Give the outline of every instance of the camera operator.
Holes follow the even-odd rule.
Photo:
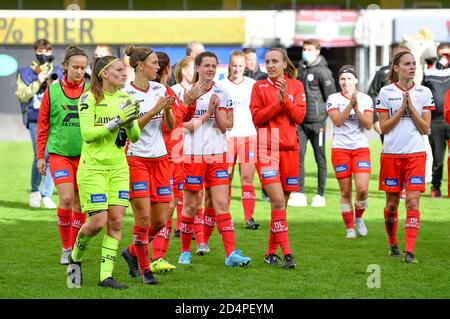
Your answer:
[[[37,170],[36,143],[37,120],[40,106],[43,95],[48,85],[59,78],[63,79],[63,73],[61,68],[53,65],[52,46],[48,40],[44,39],[40,39],[34,42],[34,52],[36,59],[28,66],[19,69],[17,79],[17,89],[15,93],[20,103],[23,118],[23,122],[29,131],[33,147],[34,155],[31,178],[31,192],[29,202],[29,206],[33,208],[37,208],[41,207],[41,199],[43,207],[51,209],[57,208],[52,199],[54,185],[49,170],[47,175],[44,177],[44,181],[41,193],[40,188],[42,177]],[[45,157],[48,162],[48,153]]]
[[[429,69],[425,70],[422,84],[430,89],[433,95],[436,107],[435,111],[432,111],[431,129],[431,133],[429,137],[433,155],[432,176],[432,187],[430,195],[433,198],[441,197],[441,192],[440,188],[443,174],[445,149],[450,140],[450,125],[444,122],[444,98],[447,92],[450,88],[450,43],[441,43],[437,48],[437,58],[433,67]]]

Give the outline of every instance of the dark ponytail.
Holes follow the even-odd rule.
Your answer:
[[[156,52],[158,59],[158,63],[160,68],[157,73],[157,75],[155,81],[157,82],[161,82],[161,79],[164,72],[166,72],[166,69],[169,64],[170,66],[170,59],[168,55],[164,52],[158,51]]]

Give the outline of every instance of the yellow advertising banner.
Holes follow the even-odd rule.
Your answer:
[[[0,44],[32,45],[36,39],[47,38],[51,43],[64,45],[72,43],[86,45],[103,43],[114,45],[133,43],[134,44],[166,44],[183,45],[192,40],[196,40],[206,44],[240,44],[245,42],[245,18],[127,18],[77,18],[73,19],[67,18],[0,18]]]

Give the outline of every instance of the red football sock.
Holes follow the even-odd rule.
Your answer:
[[[214,230],[216,222],[216,213],[214,208],[210,208],[206,207],[204,209],[204,240],[207,244],[209,241],[210,237],[212,234]]]
[[[352,210],[348,211],[341,211],[342,218],[345,224],[347,230],[348,229],[353,229],[354,227],[354,214]]]
[[[63,249],[68,249],[72,247],[71,233],[72,211],[71,209],[66,210],[58,207],[57,212],[57,222]]]
[[[254,212],[256,199],[254,186],[252,185],[242,185],[242,204],[244,212],[244,217],[246,222],[247,221],[252,217]]]
[[[216,221],[218,230],[222,237],[223,244],[225,249],[226,255],[228,257],[235,247],[235,238],[233,222],[232,222],[230,213],[224,213],[226,214],[221,214],[216,216]]]
[[[153,241],[161,229],[155,230],[154,230],[149,226],[147,231],[148,235],[148,239],[149,243]]]
[[[181,252],[190,251],[190,245],[191,245],[193,229],[194,217],[187,217],[183,215],[181,215],[180,224],[180,230],[181,248]]]
[[[149,239],[148,232],[148,228],[139,226],[134,224],[133,231],[133,235],[134,251],[136,255],[141,273],[143,275],[146,269],[147,271],[150,267],[148,252]]]
[[[163,257],[165,257],[168,250],[168,249],[170,242],[170,237],[171,239],[170,233],[171,235],[173,221],[171,217],[167,222],[166,227],[166,235],[164,243],[163,252]]]
[[[354,205],[355,209],[355,217],[358,218],[362,218],[363,215],[366,209],[366,207],[361,207],[356,204]]]
[[[405,251],[409,252],[414,253],[414,248],[416,240],[420,226],[420,211],[416,210],[407,210],[405,229],[405,240],[406,242]]]
[[[71,247],[73,248],[76,241],[77,236],[80,229],[85,222],[86,218],[86,214],[79,212],[73,212],[72,214],[71,227]]]
[[[286,218],[286,211],[284,210],[282,211],[272,211],[271,217],[272,221],[273,232],[275,235],[275,242],[281,246],[283,256],[291,253],[291,251],[288,236],[288,226]]]
[[[200,207],[199,209],[198,207],[196,214],[194,218],[194,228],[195,238],[197,245],[201,243],[205,242],[204,237],[204,220],[205,218],[203,213],[203,209]]]
[[[389,213],[387,209],[385,207],[384,210],[385,227],[388,237],[388,242],[390,246],[394,245],[398,245],[398,241],[396,236],[397,232],[398,222],[398,212],[396,211],[392,213]]]
[[[181,218],[182,213],[183,209],[183,202],[182,200],[178,200],[176,207],[176,226],[176,230],[180,230]]]
[[[276,241],[276,234],[274,233],[275,229],[273,222],[272,220],[270,226],[269,240],[268,245],[268,249],[265,255],[276,254],[278,246],[278,244]]]
[[[152,260],[156,260],[156,259],[164,257],[165,255],[164,249],[166,237],[168,236],[170,237],[170,231],[171,230],[167,230],[167,226],[162,228],[151,242],[152,244]],[[168,235],[167,233],[169,231]]]

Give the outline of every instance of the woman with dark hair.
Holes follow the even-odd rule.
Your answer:
[[[334,129],[331,154],[331,158],[340,190],[340,207],[342,216],[347,232],[346,238],[353,239],[357,237],[354,228],[355,217],[358,232],[360,236],[367,236],[367,229],[362,216],[368,205],[368,187],[371,170],[369,143],[364,130],[369,130],[372,126],[373,119],[372,102],[371,98],[367,95],[358,91],[356,86],[358,82],[356,69],[351,65],[344,65],[339,72],[339,84],[341,88],[341,92],[330,95],[327,100],[327,112],[334,125]],[[354,215],[352,204],[352,175],[354,175],[356,192],[355,211]]]
[[[166,86],[154,81],[160,68],[157,54],[149,48],[130,46],[125,50],[131,66],[135,71],[135,79],[123,89],[140,103],[140,111],[138,123],[142,131],[139,140],[127,144],[126,151],[130,172],[130,200],[134,215],[135,221],[133,229],[133,243],[122,251],[122,255],[128,264],[131,277],[142,276],[142,283],[151,285],[159,283],[154,277],[150,265],[148,250],[149,244],[166,224],[168,216],[169,207],[172,197],[169,155],[163,136],[164,129],[171,130],[176,122],[171,108],[176,98],[167,94]],[[140,275],[138,271],[137,263],[140,270]]]
[[[214,82],[218,60],[216,54],[209,52],[202,52],[195,59],[195,72],[194,80],[197,86],[207,85],[207,92],[195,99],[196,111],[193,119],[183,125],[189,132],[185,135],[184,146],[185,159],[184,164],[184,170],[186,177],[184,187],[184,206],[181,218],[181,254],[177,263],[184,264],[191,264],[190,246],[192,238],[192,229],[196,212],[201,203],[199,195],[204,185],[207,196],[206,207],[214,208],[216,214],[215,219],[222,238],[226,254],[225,266],[246,266],[251,262],[251,258],[243,256],[241,251],[235,249],[234,228],[229,211],[228,192],[228,166],[226,160],[227,145],[225,131],[233,126],[232,109],[227,91],[221,86]],[[197,254],[202,254],[210,252],[206,242],[202,243],[197,242]],[[205,224],[205,232],[211,233],[214,228],[214,224],[210,225]]]
[[[296,79],[297,71],[284,50],[276,48],[268,51],[265,57],[265,62],[268,73],[268,79],[257,81],[253,87],[250,105],[253,121],[257,131],[257,160],[256,167],[262,185],[270,198],[271,210],[271,219],[269,243],[264,262],[270,265],[279,265],[280,258],[276,253],[279,245],[283,254],[283,267],[287,269],[296,268],[296,263],[291,251],[288,236],[288,227],[286,215],[286,208],[290,193],[298,189],[298,143],[296,126],[302,122],[306,111],[306,105],[303,84]]]
[[[37,135],[37,168],[40,174],[46,176],[47,168],[45,157],[45,149],[48,148],[51,175],[58,191],[59,202],[57,212],[57,221],[62,247],[61,264],[66,266],[69,262],[68,258],[72,249],[79,230],[85,221],[86,215],[81,212],[76,176],[81,150],[82,141],[80,132],[78,111],[77,107],[79,99],[88,86],[84,79],[85,70],[88,64],[88,56],[85,50],[73,45],[66,48],[63,64],[64,78],[50,85],[45,92],[41,104],[38,118]]]
[[[193,116],[195,111],[195,105],[191,104],[188,108],[184,105],[172,89],[167,85],[172,73],[170,59],[166,53],[162,52],[156,52],[158,58],[159,68],[155,81],[160,83],[165,86],[168,95],[176,98],[172,106],[172,110],[175,118],[175,124],[172,130],[168,130],[163,123],[163,135],[168,153],[170,165],[170,176],[173,195],[171,203],[169,208],[166,226],[160,231],[152,242],[152,259],[151,268],[153,272],[157,273],[171,271],[176,267],[168,263],[165,259],[170,241],[170,235],[172,227],[172,217],[175,207],[181,203],[182,208],[183,196],[184,173],[183,166],[183,139],[184,133],[183,126],[183,122],[189,121]]]
[[[81,263],[91,240],[106,226],[106,232],[103,239],[99,286],[117,289],[127,289],[126,285],[120,283],[113,279],[112,274],[121,236],[122,219],[129,204],[128,196],[129,188],[129,171],[123,146],[118,139],[120,129],[124,128],[131,142],[135,142],[139,139],[140,131],[136,118],[139,111],[139,107],[126,92],[119,91],[126,81],[125,66],[121,60],[113,56],[106,56],[95,60],[89,91],[81,96],[78,106],[81,135],[83,142],[77,176],[82,211],[88,214],[89,218],[79,231],[72,253],[69,257],[68,276],[67,283],[69,287],[81,287],[82,279]]]
[[[389,256],[400,257],[397,238],[398,210],[401,189],[404,182],[406,186],[406,213],[404,261],[408,263],[417,263],[414,248],[420,225],[420,218],[419,203],[420,193],[425,191],[425,175],[426,155],[424,141],[422,135],[430,133],[431,110],[435,110],[432,93],[428,88],[414,83],[414,78],[416,70],[416,62],[412,53],[408,51],[395,54],[388,77],[389,85],[383,87],[380,91],[377,103],[381,131],[385,136],[380,162],[379,189],[386,191],[386,205],[384,209],[385,225],[388,236],[389,250]]]

